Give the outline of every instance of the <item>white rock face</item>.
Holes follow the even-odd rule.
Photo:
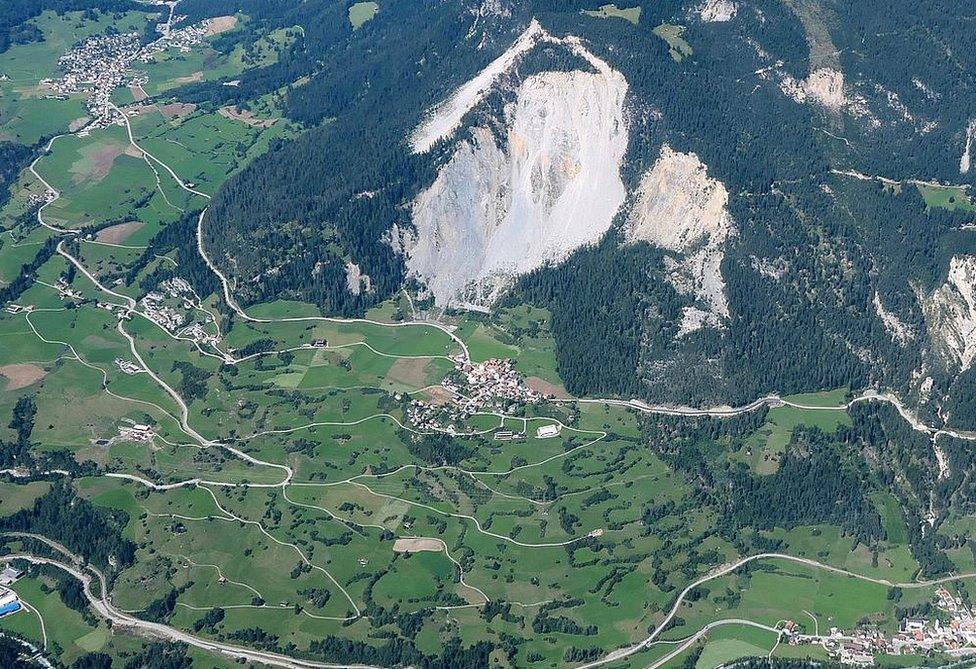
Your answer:
[[[410,139],[411,147],[415,153],[425,153],[439,140],[448,137],[457,130],[465,114],[482,101],[500,76],[512,68],[524,54],[531,50],[540,40],[549,37],[537,21],[533,20],[529,26],[508,50],[493,61],[473,78],[458,88],[455,92],[429,112],[427,119],[416,128]]]
[[[349,261],[346,264],[346,280],[347,290],[354,295],[358,295],[364,291],[369,292],[371,289],[371,277],[361,272],[361,268],[356,264]]]
[[[842,72],[829,68],[822,68],[813,72],[804,80],[799,81],[789,75],[785,75],[780,83],[781,90],[795,101],[801,103],[809,101],[817,104],[831,111],[840,111],[850,103],[844,92],[844,78]]]
[[[960,159],[960,173],[965,174],[969,172],[971,164],[971,148],[974,136],[976,133],[976,119],[970,121],[967,127],[966,138],[963,152]]]
[[[525,78],[517,91],[516,100],[506,112],[506,141],[499,143],[487,128],[473,128],[473,140],[462,142],[431,186],[414,200],[412,214],[416,233],[404,242],[409,273],[425,282],[438,304],[458,304],[486,308],[513,277],[561,260],[578,247],[597,241],[608,229],[626,193],[618,171],[629,140],[622,109],[628,86],[625,78],[576,42],[569,40],[563,42],[588,61],[597,72],[546,72]]]
[[[733,19],[737,13],[738,9],[736,4],[730,0],[706,0],[703,4],[698,7],[697,11],[700,17],[703,22],[727,22]]]
[[[627,220],[627,236],[630,241],[644,241],[682,255],[680,260],[668,259],[669,279],[679,292],[695,295],[703,307],[684,314],[681,331],[683,335],[706,325],[719,325],[729,314],[721,268],[725,244],[734,231],[727,209],[728,193],[722,182],[708,177],[706,167],[696,155],[677,152],[665,144],[655,165],[643,175]]]
[[[886,310],[879,295],[876,291],[873,297],[873,303],[876,313],[891,336],[893,340],[903,346],[911,342],[915,337],[915,333],[911,327],[899,319],[897,315]]]
[[[960,367],[960,371],[967,370],[976,358],[976,256],[954,256],[950,261],[949,273],[946,282],[933,293],[925,304],[925,313],[934,347],[947,361]]]

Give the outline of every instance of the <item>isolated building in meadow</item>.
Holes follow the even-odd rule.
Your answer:
[[[538,438],[549,438],[558,436],[560,431],[560,426],[556,424],[550,424],[538,428],[536,433]]]

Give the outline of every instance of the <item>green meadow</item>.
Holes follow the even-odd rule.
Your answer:
[[[356,2],[349,7],[348,15],[349,21],[354,30],[358,29],[363,25],[374,18],[380,10],[380,6],[378,2]]]
[[[684,34],[686,29],[684,26],[664,23],[654,28],[652,32],[657,36],[666,42],[669,48],[669,54],[675,62],[679,62],[685,58],[693,54],[693,48],[684,38]]]
[[[628,21],[634,25],[638,25],[642,9],[640,5],[628,8],[620,8],[615,4],[606,4],[595,10],[583,10],[582,14],[598,18],[620,18]]]

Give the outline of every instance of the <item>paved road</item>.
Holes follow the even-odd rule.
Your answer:
[[[53,196],[42,204],[38,209],[36,213],[36,219],[40,225],[57,233],[64,234],[70,234],[79,233],[80,229],[73,229],[59,228],[46,223],[43,219],[42,214],[43,210],[60,198],[61,193],[45,180],[36,170],[37,163],[50,152],[53,145],[56,140],[66,135],[62,134],[51,138],[40,155],[31,163],[28,169],[45,187]]]
[[[97,596],[90,591],[93,580],[92,574],[75,565],[43,557],[25,553],[16,553],[0,557],[0,562],[9,562],[13,560],[23,560],[36,564],[46,564],[59,568],[72,576],[82,583],[90,605],[98,615],[111,622],[114,628],[128,628],[137,630],[165,640],[183,643],[203,650],[285,669],[386,669],[372,665],[352,664],[337,664],[298,659],[276,653],[253,650],[248,648],[197,637],[166,625],[142,620],[115,608],[108,599],[103,588]]]
[[[843,405],[829,406],[809,405],[789,400],[777,395],[769,395],[738,407],[720,406],[703,408],[677,405],[651,405],[637,399],[628,400],[612,398],[575,398],[553,400],[561,403],[604,404],[626,407],[650,414],[696,417],[732,417],[755,411],[763,407],[789,406],[805,410],[830,412],[847,411],[857,403],[875,401],[888,403],[895,407],[899,414],[914,430],[934,436],[947,435],[966,440],[976,440],[976,431],[969,431],[950,428],[936,428],[925,424],[892,393],[873,390],[867,390]]]
[[[688,594],[697,587],[707,582],[726,575],[753,561],[768,559],[780,559],[798,563],[885,586],[905,588],[922,588],[967,579],[976,578],[976,573],[969,573],[929,580],[899,583],[863,575],[806,558],[779,553],[764,553],[746,557],[713,570],[690,584],[679,594],[667,615],[648,637],[632,646],[616,650],[596,661],[582,665],[576,669],[590,669],[630,656],[647,648],[659,636],[675,617]],[[706,626],[702,631],[706,632],[710,628]],[[749,623],[759,627],[758,623]]]
[[[646,667],[646,669],[657,669],[665,664],[686,650],[700,639],[708,634],[708,632],[715,628],[730,625],[735,625],[752,627],[768,631],[781,636],[782,630],[760,623],[746,619],[734,619],[723,619],[709,623],[696,633],[690,637],[682,641],[669,652]]]

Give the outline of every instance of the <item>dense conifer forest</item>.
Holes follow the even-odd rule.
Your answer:
[[[681,19],[682,3],[666,2],[644,6],[640,24],[579,18],[594,2],[519,2],[511,19],[484,27],[481,50],[468,49],[467,26],[452,3],[393,2],[374,20],[354,32],[344,19],[345,5],[190,0],[183,5],[192,18],[243,11],[252,17],[246,28],[217,42],[228,50],[273,27],[310,26],[276,63],[247,72],[236,87],[214,82],[187,85],[177,92],[181,99],[212,105],[238,103],[279,89],[285,113],[309,128],[296,139],[278,143],[219,191],[205,221],[205,237],[218,265],[238,277],[236,289],[245,304],[279,297],[309,300],[328,313],[353,315],[397,292],[405,279],[404,257],[396,251],[396,231],[411,231],[409,200],[432,181],[450,146],[419,157],[407,151],[405,139],[426,111],[514,38],[521,20],[536,16],[553,34],[577,34],[628,79],[631,132],[623,179],[631,188],[657,157],[662,142],[697,155],[730,191],[729,211],[738,232],[722,264],[731,315],[726,328],[676,337],[677,317],[688,303],[662,278],[667,255],[646,245],[628,246],[614,230],[597,245],[578,250],[568,261],[522,278],[508,297],[551,309],[561,373],[572,393],[635,396],[685,402],[746,401],[762,393],[880,384],[902,390],[920,360],[920,348],[898,346],[873,315],[875,295],[909,327],[924,324],[915,290],[931,290],[944,278],[949,256],[976,248],[966,214],[927,206],[916,188],[891,189],[836,174],[839,169],[891,177],[959,181],[957,136],[964,123],[964,98],[973,89],[969,74],[955,78],[942,50],[899,33],[876,33],[877,15],[911,16],[937,26],[944,39],[964,53],[965,29],[943,18],[938,5],[905,12],[869,3],[830,9],[825,21],[854,28],[834,31],[847,79],[876,81],[877,91],[895,89],[911,106],[939,119],[923,136],[912,125],[881,117],[877,129],[857,119],[837,120],[810,105],[795,104],[774,85],[751,84],[765,62],[747,43],[761,29],[763,49],[783,60],[783,70],[798,78],[822,63],[820,51],[811,52],[801,19],[785,3],[761,2],[762,21],[743,11],[716,41],[713,27],[690,22],[687,35],[696,52],[682,61],[648,56],[663,48],[645,26]],[[790,273],[774,282],[755,270],[757,261],[788,257]],[[345,288],[345,271],[350,261],[371,278],[371,290],[355,294]],[[939,95],[938,105],[912,82],[920,77]],[[936,375],[937,392],[948,393],[954,377]],[[811,252],[826,242],[832,254]]]

